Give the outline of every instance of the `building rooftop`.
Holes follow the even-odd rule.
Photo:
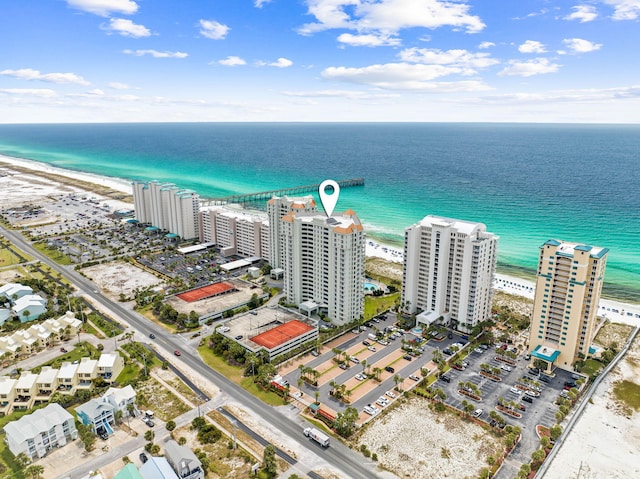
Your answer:
[[[63,362],[59,369],[58,376],[59,379],[70,379],[74,377],[78,368],[78,364],[73,364],[69,362]]]
[[[313,327],[300,321],[294,319],[285,323],[268,330],[258,335],[251,338],[253,342],[266,348],[267,349],[272,349],[310,331],[314,329]]]
[[[169,464],[166,458],[162,457],[157,457],[151,456],[147,462],[140,467],[140,471],[144,479],[178,479],[178,477]]]
[[[58,373],[58,369],[54,369],[49,366],[44,366],[41,371],[37,378],[37,384],[50,384],[54,382],[57,377]]]
[[[548,245],[558,247],[558,253],[573,257],[576,251],[589,252],[590,256],[594,258],[600,258],[608,253],[609,249],[600,247],[575,243],[561,241],[553,239],[546,241],[543,246]]]
[[[0,379],[0,395],[6,395],[13,390],[17,381],[16,379],[8,377],[9,376],[1,376]]]
[[[114,366],[115,364],[117,355],[112,353],[102,353],[98,361],[98,367],[101,368],[110,368]]]
[[[47,432],[53,427],[69,420],[73,421],[73,416],[69,413],[57,403],[51,403],[45,407],[36,411],[17,420],[8,423],[4,428],[6,433],[12,437],[16,443],[21,443],[38,435],[43,432]]]
[[[92,420],[99,417],[106,411],[113,411],[114,406],[108,402],[97,399],[92,399],[87,402],[75,408],[76,413],[85,415]]]
[[[38,375],[30,372],[23,372],[19,378],[16,385],[16,389],[31,389],[38,379]]]
[[[428,215],[418,223],[421,226],[429,227],[436,226],[444,226],[453,228],[459,232],[469,235],[473,234],[478,231],[486,231],[486,226],[481,223],[443,217],[432,215]]]
[[[97,367],[98,360],[92,359],[88,357],[83,357],[78,365],[77,370],[77,374],[86,374],[94,372]]]

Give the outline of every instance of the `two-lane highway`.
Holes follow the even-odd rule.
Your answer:
[[[320,451],[308,442],[303,435],[301,426],[275,409],[256,398],[218,372],[209,368],[198,356],[193,356],[185,351],[175,362],[184,364],[182,370],[189,369],[214,383],[230,397],[261,418],[283,434],[297,441],[298,445],[317,457],[313,462],[318,463],[323,459],[350,479],[368,479],[380,477],[375,469],[375,465],[337,441],[332,442],[331,448]],[[156,337],[156,347],[165,349],[164,353],[173,354],[174,349],[180,349],[182,343],[175,337],[138,314],[109,299],[98,293],[94,293],[96,286],[72,268],[65,268],[46,257],[34,248],[17,233],[0,226],[0,232],[19,248],[33,256],[68,278],[75,286],[107,311],[112,311],[118,318],[123,320],[138,332],[148,337],[152,332]],[[385,472],[383,476],[394,477],[389,473]]]

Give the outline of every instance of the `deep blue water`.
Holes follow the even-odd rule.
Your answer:
[[[163,179],[197,191],[206,198],[318,183],[327,178],[338,179],[365,177],[366,186],[343,190],[336,210],[353,208],[365,224],[369,235],[379,240],[401,244],[403,229],[430,214],[484,222],[490,231],[500,235],[499,256],[501,271],[515,274],[535,271],[539,246],[550,237],[610,248],[606,277],[606,295],[640,302],[640,125],[483,124],[341,124],[185,123],[173,124],[0,125],[0,153],[50,163],[60,167],[128,179]]]

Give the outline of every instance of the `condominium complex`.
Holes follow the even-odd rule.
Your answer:
[[[317,213],[317,207],[313,196],[309,195],[302,197],[273,197],[268,201],[267,208],[270,228],[269,233],[269,262],[272,267],[277,269],[283,267],[283,254],[281,240],[281,232],[280,219],[291,213]]]
[[[266,215],[255,212],[250,213],[238,210],[228,206],[214,206],[201,209],[199,215],[199,241],[205,243],[212,243],[219,247],[221,252],[225,256],[238,255],[250,257],[258,257],[269,260],[269,224]]]
[[[136,220],[144,224],[149,224],[160,229],[177,235],[185,240],[198,238],[198,214],[200,203],[200,199],[198,194],[190,190],[181,189],[171,183],[163,183],[155,181],[147,182],[136,181],[132,183]]]
[[[418,322],[428,325],[434,322],[450,325],[461,331],[470,331],[474,326],[490,317],[492,296],[492,282],[496,265],[498,236],[488,232],[484,224],[429,215],[421,221],[405,230],[404,259],[402,300],[405,310],[411,313],[420,313],[417,317]]]
[[[291,205],[291,211],[277,222],[279,234],[280,259],[284,275],[284,290],[288,302],[298,305],[307,302],[313,302],[335,322],[343,324],[362,317],[364,306],[364,295],[363,288],[365,257],[365,234],[362,225],[355,212],[351,210],[329,217],[323,214],[298,210],[294,201]],[[308,201],[307,207],[316,207]],[[301,209],[305,209],[305,203],[300,203]]]
[[[579,356],[588,357],[595,330],[597,313],[606,265],[608,249],[554,240],[550,240],[541,245],[538,267],[534,303],[529,341],[529,350],[534,358],[545,360],[549,370],[554,365],[565,369],[570,368]]]

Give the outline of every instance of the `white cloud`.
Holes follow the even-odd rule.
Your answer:
[[[246,65],[246,61],[243,59],[237,56],[228,56],[226,59],[220,60],[217,63],[221,65],[228,66],[237,66]]]
[[[495,46],[495,43],[487,41],[480,43],[478,46],[479,49],[487,49]]]
[[[227,35],[231,28],[216,21],[212,20],[202,20],[202,19],[198,21],[201,28],[200,34],[207,38],[211,39],[218,40],[224,39]]]
[[[271,0],[254,0],[254,6],[257,8],[262,8],[262,6],[271,2]]]
[[[127,90],[132,88],[127,84],[119,82],[112,82],[107,85],[110,87],[110,88],[118,90]]]
[[[499,63],[499,61],[490,57],[490,53],[472,53],[466,50],[452,50],[442,51],[438,49],[422,49],[413,47],[402,51],[399,55],[400,59],[406,62],[410,62],[431,65],[448,65],[458,68],[460,73],[464,75],[468,75],[477,73],[476,69],[486,68]]]
[[[489,89],[484,83],[477,81],[443,82],[431,82],[430,80],[457,73],[462,73],[462,68],[440,65],[430,65],[399,63],[391,63],[389,64],[380,64],[359,68],[337,67],[329,67],[322,72],[322,77],[328,80],[334,80],[375,86],[379,88],[394,90],[421,91],[476,91]]]
[[[269,63],[268,65],[274,67],[281,68],[285,68],[289,67],[293,65],[293,63],[291,60],[281,57],[277,59],[277,61]]]
[[[130,37],[137,38],[147,37],[151,35],[151,31],[144,26],[133,23],[130,19],[116,19],[112,18],[108,25],[102,26],[101,28],[106,31]]]
[[[397,46],[401,44],[401,40],[396,37],[389,37],[388,35],[372,34],[355,35],[348,33],[340,34],[337,39],[339,42],[353,46],[366,46],[370,47],[387,46]]]
[[[107,17],[114,13],[130,15],[136,13],[138,9],[138,6],[136,2],[131,0],[67,0],[68,6],[80,10],[102,16]]]
[[[615,20],[633,20],[637,19],[640,15],[640,0],[604,0],[604,3],[609,5],[614,8],[614,13],[612,17]]]
[[[125,49],[123,53],[136,56],[143,56],[147,55],[151,56],[155,58],[184,58],[188,57],[188,54],[183,52],[175,52],[165,51],[163,52],[151,49],[141,50],[133,50]]]
[[[504,76],[517,76],[528,77],[540,74],[552,73],[558,71],[560,65],[552,63],[547,58],[538,58],[522,62],[521,61],[513,60],[508,63],[510,64],[497,75]]]
[[[20,69],[16,70],[6,70],[0,71],[0,75],[10,76],[19,79],[33,81],[42,81],[60,84],[68,84],[89,85],[90,83],[80,76],[73,73],[50,73],[44,74],[37,70],[31,69]]]
[[[94,89],[89,91],[88,90],[87,94],[93,96],[104,96],[104,91],[100,89]]]
[[[401,95],[395,94],[384,94],[376,93],[374,94],[366,92],[347,90],[316,90],[314,91],[286,91],[280,92],[286,96],[312,98],[343,98],[355,100],[383,99],[392,98],[397,98]]]
[[[522,53],[542,53],[546,52],[545,46],[540,42],[531,40],[527,40],[517,48]]]
[[[0,89],[0,92],[6,94],[10,95],[23,96],[29,96],[41,98],[50,98],[58,96],[56,92],[50,89]]]
[[[569,39],[564,39],[563,42],[570,51],[570,53],[587,53],[599,50],[602,46],[602,44],[597,44],[587,40],[576,38]]]
[[[396,33],[402,29],[419,27],[433,29],[448,25],[457,29],[464,28],[467,33],[475,33],[484,29],[485,25],[479,17],[469,14],[470,7],[464,3],[436,0],[381,0],[377,1],[343,0],[305,0],[308,7],[308,13],[316,18],[317,22],[305,24],[298,30],[300,34],[308,35],[316,32],[338,28],[356,30],[360,34],[364,32],[378,32],[382,34],[391,35]]]
[[[597,9],[593,6],[587,5],[578,5],[572,7],[573,12],[563,18],[566,20],[577,20],[581,23],[584,23],[592,21],[596,19],[598,15]]]

